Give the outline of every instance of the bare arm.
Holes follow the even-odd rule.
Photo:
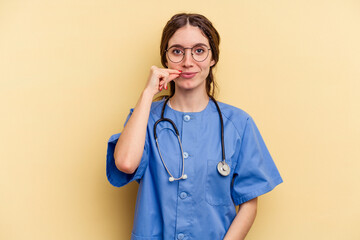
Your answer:
[[[257,198],[248,201],[240,205],[240,208],[227,233],[224,238],[224,240],[244,240],[252,225],[255,219],[257,211]]]
[[[150,111],[152,100],[155,94],[162,90],[162,88],[167,88],[167,83],[178,77],[180,73],[178,70],[167,69],[163,69],[152,66],[146,86],[141,95],[136,105],[132,114],[120,136],[115,148],[114,154],[115,164],[120,171],[130,174],[134,172],[137,168],[139,166],[144,147],[146,134],[146,129]]]

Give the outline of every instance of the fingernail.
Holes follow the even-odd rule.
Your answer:
[[[177,70],[180,72],[182,72],[182,70]]]
[[[162,90],[162,86],[160,86],[159,88],[160,92]]]
[[[164,88],[167,90],[167,86],[166,84]]]

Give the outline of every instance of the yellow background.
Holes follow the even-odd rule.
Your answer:
[[[360,171],[360,2],[356,0],[311,0],[277,1],[273,0],[245,1],[174,1],[64,0],[60,1],[30,0],[1,0],[0,5],[0,147],[0,239],[72,240],[85,239],[128,239],[132,226],[137,187],[136,182],[119,189],[111,186],[107,181],[105,173],[105,158],[108,137],[121,131],[130,108],[134,106],[146,80],[151,65],[160,65],[159,44],[162,28],[173,14],[184,11],[202,13],[212,21],[222,36],[220,60],[216,73],[220,90],[218,96],[219,100],[240,107],[253,116],[285,181],[270,193],[260,197],[258,216],[247,238],[251,240],[360,239],[359,221]]]

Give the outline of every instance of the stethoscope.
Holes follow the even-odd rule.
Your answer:
[[[169,100],[169,98],[167,98],[164,103],[162,108],[161,117],[160,119],[155,122],[154,127],[154,137],[156,141],[157,148],[162,162],[166,170],[170,177],[169,176],[169,181],[172,182],[176,180],[187,179],[187,175],[184,172],[184,154],[178,130],[175,123],[170,119],[168,118],[164,118],[164,114],[165,108]],[[163,122],[164,121],[169,122],[172,126],[178,139],[178,142],[181,150],[182,160],[182,172],[180,177],[176,178],[172,175],[164,161],[159,147],[158,140],[156,132],[157,125],[161,122]],[[216,101],[213,97],[210,97],[215,104],[220,118],[221,128],[221,139],[222,155],[222,159],[224,159],[217,164],[217,169],[220,175],[224,176],[228,176],[230,173],[230,168],[228,164],[226,163],[225,158],[224,134],[224,126],[221,112],[219,107]]]

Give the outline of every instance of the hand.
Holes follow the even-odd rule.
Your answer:
[[[180,70],[171,69],[159,68],[155,66],[152,66],[150,72],[150,73],[146,87],[146,89],[150,90],[153,94],[154,95],[161,91],[163,89],[167,89],[167,84],[180,76],[181,72]]]

